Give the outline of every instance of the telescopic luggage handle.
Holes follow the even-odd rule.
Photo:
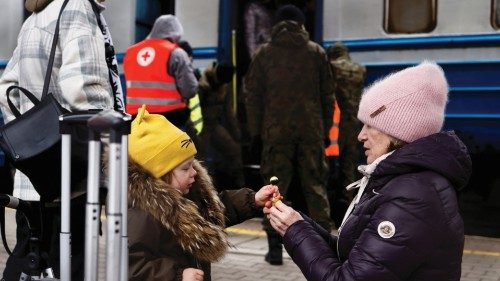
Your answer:
[[[121,143],[121,136],[130,134],[131,115],[121,113],[113,110],[106,110],[98,113],[92,117],[88,121],[88,125],[91,130],[98,133],[109,132],[110,134],[110,142],[113,142],[113,134],[120,137],[120,138],[115,140]]]
[[[107,271],[106,280],[127,280],[128,256],[126,226],[127,196],[127,136],[130,131],[131,116],[111,110],[92,110],[84,112],[71,113],[60,116],[60,129],[62,136],[62,173],[61,216],[60,257],[61,280],[71,280],[70,223],[70,195],[71,135],[74,126],[83,125],[89,128],[89,137],[87,193],[85,239],[85,280],[97,280],[98,262],[99,226],[100,203],[99,198],[101,138],[101,133],[109,133],[110,149],[110,159],[108,204],[107,251]],[[120,268],[119,272],[116,268]]]
[[[127,142],[127,136],[130,131],[131,116],[111,110],[98,113],[88,120],[89,129],[96,134],[105,133],[109,133],[108,195],[106,205],[107,218],[106,237],[106,280],[111,281],[128,280],[128,264],[127,231],[126,227],[127,217],[127,179],[128,175],[127,170],[128,163]],[[95,257],[94,261],[97,260],[97,252]],[[92,270],[97,271],[97,266]]]
[[[61,135],[61,210],[61,221],[60,244],[60,274],[61,280],[71,280],[71,230],[70,219],[71,181],[71,139],[74,126],[87,126],[87,121],[101,110],[90,110],[88,111],[76,112],[64,114],[59,117],[59,127]]]

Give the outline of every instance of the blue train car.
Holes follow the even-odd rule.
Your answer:
[[[311,35],[311,39],[327,47],[337,41],[342,41],[348,46],[352,58],[367,67],[366,85],[392,72],[418,63],[423,60],[433,60],[442,66],[449,82],[450,94],[446,112],[445,129],[456,130],[471,151],[474,163],[473,177],[470,186],[461,195],[462,208],[471,214],[466,220],[467,231],[472,234],[500,236],[500,217],[491,217],[491,213],[500,214],[500,174],[494,170],[500,160],[500,78],[500,0],[343,0],[275,0],[276,3],[293,2],[304,9],[308,18],[306,27]],[[177,15],[183,24],[186,38],[194,48],[195,67],[203,68],[214,60],[234,62],[238,67],[238,85],[250,61],[245,51],[243,12],[250,0],[163,0],[106,0],[106,4],[111,7],[105,11],[120,59],[127,46],[143,39],[148,33],[155,19],[161,14],[172,13]],[[10,9],[0,10],[0,21],[10,21],[0,29],[0,34],[9,41],[0,47],[0,72],[14,47],[15,33],[23,22],[18,18],[23,16],[22,5],[16,0],[5,0]],[[235,97],[239,94],[241,86],[235,88]]]
[[[342,41],[348,46],[352,58],[366,66],[367,70],[366,86],[390,73],[426,60],[434,60],[443,67],[450,86],[449,102],[446,109],[444,129],[456,131],[469,148],[474,162],[473,175],[469,187],[460,194],[467,233],[495,236],[500,236],[500,216],[491,216],[491,211],[500,214],[500,175],[494,169],[500,159],[500,75],[500,0],[385,0],[381,1],[365,0],[294,0],[274,2],[292,2],[303,8],[307,16],[306,27],[313,40],[327,47],[337,41]],[[214,60],[236,61],[240,76],[244,75],[249,60],[245,50],[243,12],[249,1],[212,1],[202,4],[194,0],[184,0],[175,2],[175,12],[186,25],[186,39],[193,38],[197,64],[203,66],[207,61]]]

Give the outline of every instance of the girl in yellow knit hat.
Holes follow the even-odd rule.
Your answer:
[[[210,280],[210,263],[220,260],[224,255],[228,246],[228,240],[223,228],[239,223],[262,213],[262,209],[266,202],[270,201],[274,194],[279,192],[277,187],[273,185],[264,186],[256,193],[250,189],[226,190],[218,194],[205,168],[195,159],[196,149],[188,135],[173,125],[161,115],[149,114],[143,105],[133,122],[129,142],[129,199],[128,222],[129,246],[129,280]]]

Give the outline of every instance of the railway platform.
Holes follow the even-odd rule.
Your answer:
[[[284,264],[280,266],[272,266],[264,261],[264,256],[267,251],[267,239],[261,228],[261,218],[256,218],[227,229],[232,245],[226,257],[219,262],[212,265],[212,281],[277,281],[281,280],[294,281],[302,281],[306,280],[285,251],[284,252]],[[466,236],[462,267],[462,276],[461,281],[500,281],[500,239],[477,236]],[[15,227],[7,227],[6,232],[9,245],[13,248],[15,241]],[[15,225],[14,210],[6,209],[6,226]],[[0,273],[4,270],[7,255],[2,245],[0,251]],[[104,236],[100,241],[100,264],[104,265]],[[105,280],[105,267],[99,269],[99,280]]]

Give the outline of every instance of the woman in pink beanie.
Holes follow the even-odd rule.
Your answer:
[[[357,138],[363,145],[368,164],[357,168],[364,177],[350,185],[346,189],[359,189],[343,220],[338,236],[331,235],[306,216],[280,202],[271,207],[269,203],[264,210],[274,228],[282,235],[285,248],[308,280],[460,280],[461,264],[464,242],[464,225],[458,209],[456,191],[467,184],[471,171],[471,161],[466,147],[452,131],[441,132],[448,92],[447,82],[441,67],[431,62],[425,62],[395,73],[375,83],[365,91],[359,106],[358,118],[365,124]]]

